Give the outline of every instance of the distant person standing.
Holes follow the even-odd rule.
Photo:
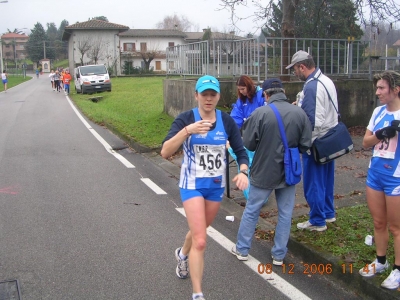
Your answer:
[[[54,82],[56,91],[60,92],[61,91],[60,82],[60,77],[59,72],[60,71],[56,70],[54,76]]]
[[[71,74],[70,76],[69,70],[65,70],[65,72],[63,76],[63,81],[65,93],[67,96],[70,92],[70,82],[72,79]]]
[[[40,69],[36,68],[35,73],[37,78],[39,78],[39,70]]]
[[[8,82],[6,70],[3,70],[3,74],[2,72],[1,74],[2,81],[4,88],[5,93],[7,90],[7,84]]]
[[[297,105],[301,107],[307,115],[311,123],[312,129],[312,141],[323,136],[332,128],[338,124],[338,114],[331,102],[330,97],[336,108],[338,108],[336,88],[332,80],[323,74],[319,68],[316,68],[313,57],[301,49],[293,55],[291,63],[285,69],[293,69],[293,74],[297,76],[301,81],[305,81],[302,92],[300,93]],[[323,231],[327,229],[326,222],[336,222],[336,215],[334,204],[334,175],[335,163],[334,161],[324,164],[317,163],[314,158],[313,148],[302,154],[303,162],[303,181],[304,195],[310,208],[309,216],[309,220],[302,223],[297,223],[297,228],[313,231]]]
[[[51,70],[50,74],[49,75],[50,81],[51,79],[51,84],[53,91],[55,91],[55,87],[54,78],[55,73],[54,70]]]

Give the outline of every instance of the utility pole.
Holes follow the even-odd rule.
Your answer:
[[[45,41],[43,41],[44,57],[44,60],[46,58],[46,54]]]
[[[0,35],[0,72],[3,72],[4,68],[3,63],[2,48],[3,48],[1,37]]]

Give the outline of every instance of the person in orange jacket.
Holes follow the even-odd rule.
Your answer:
[[[70,92],[70,81],[72,80],[72,76],[70,74],[68,69],[66,70],[65,71],[65,72],[63,76],[63,81],[65,93],[67,96]]]

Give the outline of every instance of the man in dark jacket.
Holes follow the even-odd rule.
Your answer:
[[[232,248],[232,252],[240,260],[247,260],[259,214],[265,199],[275,190],[276,199],[278,208],[278,221],[275,232],[274,243],[271,254],[274,265],[282,265],[287,251],[287,245],[290,233],[291,221],[295,200],[295,185],[288,186],[285,181],[284,160],[284,149],[277,120],[273,110],[268,106],[273,103],[279,112],[283,122],[289,148],[297,147],[301,153],[307,151],[311,145],[311,124],[305,112],[299,107],[288,103],[281,81],[277,77],[264,81],[263,89],[268,105],[255,110],[243,126],[243,143],[246,148],[255,152],[250,174],[250,187],[249,196],[240,225],[236,245]]]

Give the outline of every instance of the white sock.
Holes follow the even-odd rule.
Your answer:
[[[187,256],[183,254],[182,249],[180,249],[179,254],[180,259],[185,260],[187,259]]]
[[[192,295],[192,299],[194,300],[196,296],[200,296],[204,297],[203,293],[193,293]]]

